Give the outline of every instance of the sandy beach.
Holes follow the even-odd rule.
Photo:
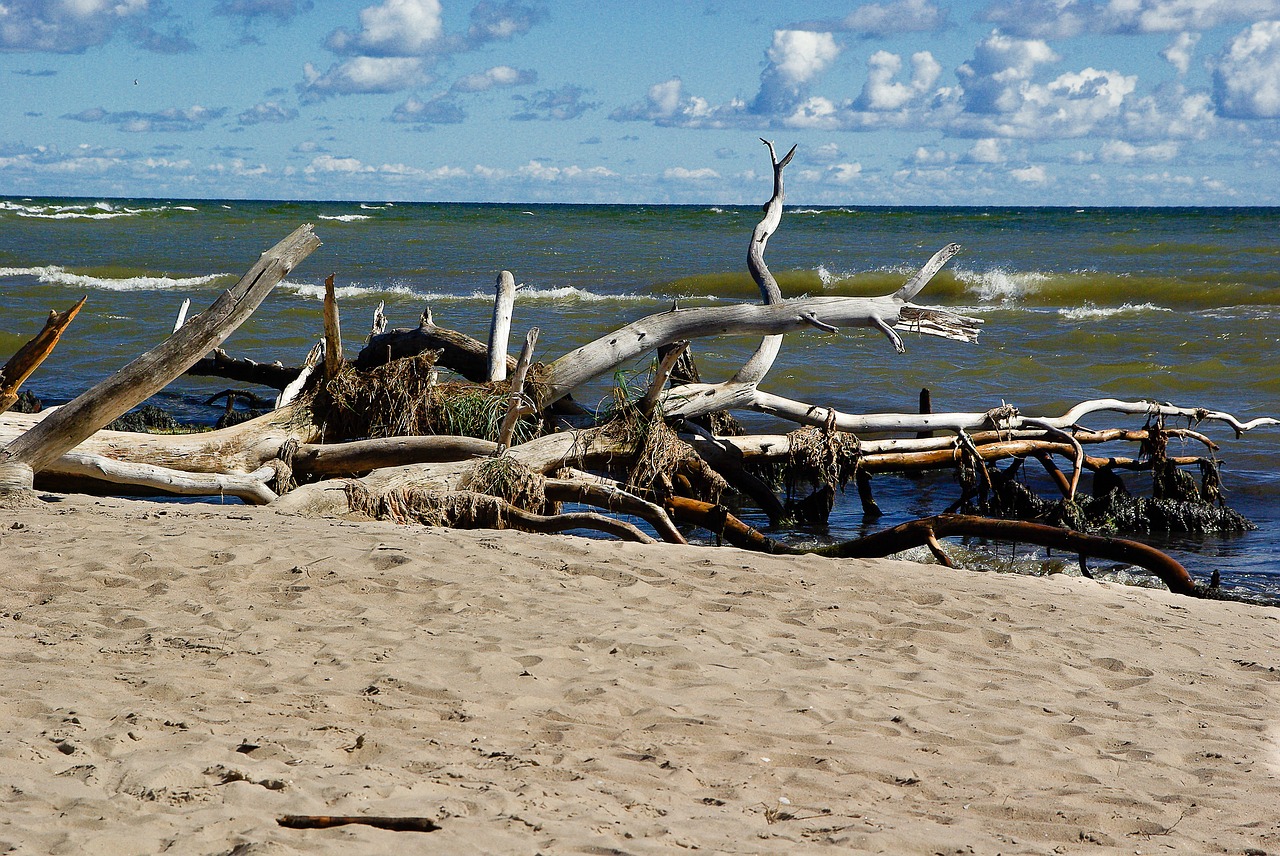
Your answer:
[[[1032,578],[979,574],[900,562],[781,558],[724,549],[626,544],[506,532],[462,532],[364,522],[302,520],[251,507],[164,504],[47,495],[43,507],[0,510],[0,712],[1,851],[24,854],[627,853],[1029,853],[1280,853],[1280,611],[1066,577]],[[415,816],[438,823],[437,832],[393,831],[357,825],[303,831],[278,825],[282,815]]]

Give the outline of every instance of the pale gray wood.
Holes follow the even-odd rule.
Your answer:
[[[496,292],[488,345],[488,369],[487,376],[489,381],[505,380],[507,376],[507,353],[516,287],[513,275],[504,269],[498,276],[496,282]]]

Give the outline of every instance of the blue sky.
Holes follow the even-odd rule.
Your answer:
[[[383,0],[369,3],[293,0],[0,0],[0,195],[456,201],[758,203],[770,168],[760,136],[799,150],[787,173],[789,202],[815,204],[1278,205],[1280,195],[1280,0],[882,0],[878,2],[620,2],[577,0]]]

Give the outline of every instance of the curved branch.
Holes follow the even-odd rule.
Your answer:
[[[872,535],[813,551],[818,554],[838,558],[881,558],[915,546],[927,545],[930,537],[970,536],[1027,543],[1139,566],[1156,575],[1175,593],[1199,597],[1199,592],[1186,569],[1172,557],[1148,545],[1126,539],[1087,535],[1079,532],[1042,524],[959,515],[945,514],[908,522]]]

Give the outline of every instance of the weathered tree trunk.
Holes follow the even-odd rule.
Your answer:
[[[516,287],[513,275],[508,271],[503,270],[498,276],[496,284],[496,292],[487,351],[487,381],[498,381],[507,379],[507,353]]]

